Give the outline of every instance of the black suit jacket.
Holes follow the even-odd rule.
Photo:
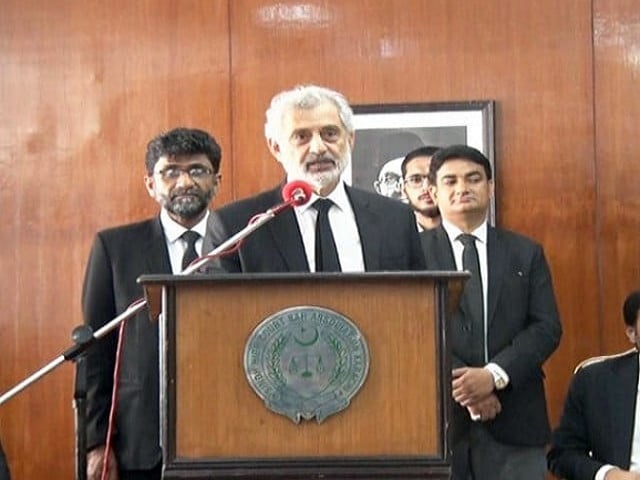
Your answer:
[[[542,365],[557,347],[562,333],[550,272],[541,246],[521,235],[489,226],[487,242],[488,283],[487,328],[488,358],[506,371],[510,379],[509,387],[497,393],[502,405],[502,412],[492,421],[484,423],[496,440],[506,444],[540,446],[548,442],[550,431],[544,390]],[[421,233],[427,268],[431,270],[455,270],[456,266],[450,241],[443,226]],[[470,365],[470,330],[463,309],[459,308],[453,316],[450,330],[452,339],[452,364],[454,368]],[[456,404],[453,409],[452,441],[466,432],[470,419],[466,410]]]
[[[409,207],[402,203],[379,195],[354,188],[345,187],[354,212],[362,246],[365,271],[405,270],[424,270],[424,261],[414,216]],[[220,262],[227,272],[310,272],[299,227],[292,208],[280,214],[251,234],[244,242],[238,253],[223,257]],[[257,213],[263,212],[282,201],[279,187],[274,189],[228,205],[213,213],[209,218],[208,233],[205,239],[205,247],[208,251],[245,227],[250,219]]]
[[[548,454],[549,468],[555,475],[571,480],[592,480],[598,469],[607,463],[627,470],[630,464],[639,372],[638,355],[636,351],[619,357],[610,359],[584,367],[575,374],[571,382],[559,425],[553,432],[551,449]]]
[[[143,297],[143,290],[136,280],[142,274],[172,273],[164,235],[159,218],[98,232],[95,239],[87,266],[83,290],[82,305],[85,322],[96,330],[126,310],[132,301]],[[114,448],[120,467],[126,470],[152,468],[161,461],[161,453],[159,438],[159,397],[158,324],[149,320],[147,308],[134,317],[127,320],[121,361]],[[105,443],[111,395],[115,353],[118,330],[117,328],[89,350],[87,357],[87,394],[88,448]]]
[[[0,444],[0,480],[10,480],[11,476],[10,475],[9,469],[5,454],[1,443]]]

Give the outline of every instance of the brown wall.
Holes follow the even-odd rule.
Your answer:
[[[552,269],[565,332],[561,345],[547,365],[548,398],[553,422],[557,420],[572,368],[582,357],[626,349],[619,308],[628,290],[639,287],[640,244],[635,236],[640,229],[638,189],[640,137],[635,130],[640,120],[640,98],[637,93],[640,8],[635,0],[464,0],[349,0],[268,1],[264,0],[3,0],[0,23],[0,205],[5,213],[0,231],[2,278],[0,282],[0,391],[4,391],[51,360],[69,345],[71,329],[81,322],[79,303],[84,267],[93,235],[98,229],[143,218],[157,210],[142,188],[143,150],[150,136],[177,125],[198,126],[212,131],[223,145],[223,186],[217,205],[276,184],[283,174],[264,146],[262,127],[266,103],[277,90],[308,81],[342,90],[354,104],[495,99],[498,224],[528,234],[544,244]],[[16,479],[69,478],[73,475],[72,365],[65,365],[0,408],[0,433]]]

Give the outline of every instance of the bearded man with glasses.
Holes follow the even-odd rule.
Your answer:
[[[94,332],[123,312],[134,301],[144,296],[136,278],[144,274],[179,273],[190,261],[187,254],[191,253],[191,260],[201,254],[210,203],[217,193],[221,177],[219,173],[221,150],[215,139],[204,130],[177,128],[153,138],[147,146],[144,183],[148,194],[161,206],[160,215],[140,222],[103,230],[96,235],[86,270],[82,299],[84,321]],[[130,480],[136,479],[157,480],[161,478],[162,456],[159,435],[159,361],[157,324],[148,320],[146,308],[126,322],[119,375],[115,430],[109,461],[109,479]],[[89,480],[100,479],[105,451],[118,333],[112,332],[87,352],[87,471]]]

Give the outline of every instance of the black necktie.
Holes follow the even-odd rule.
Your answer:
[[[316,272],[340,272],[341,270],[338,254],[331,228],[329,221],[328,212],[333,204],[332,200],[320,198],[314,202],[313,206],[318,212],[316,223],[315,252]]]
[[[198,256],[195,246],[196,241],[200,238],[200,234],[196,232],[191,230],[187,230],[182,234],[181,238],[185,241],[187,245],[183,255],[182,262],[182,271],[193,262]]]
[[[464,246],[463,253],[463,269],[471,272],[471,277],[466,281],[463,292],[463,298],[466,305],[466,309],[471,329],[472,345],[474,362],[478,365],[484,365],[485,361],[484,352],[484,323],[483,319],[484,315],[483,300],[482,281],[480,273],[480,266],[478,254],[475,243],[476,237],[470,234],[460,234],[458,238]]]

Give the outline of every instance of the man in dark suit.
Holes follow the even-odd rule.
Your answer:
[[[285,211],[257,230],[245,240],[238,252],[221,259],[222,266],[229,272],[270,272],[349,271],[420,270],[424,268],[424,260],[413,214],[407,205],[378,195],[347,186],[340,177],[350,161],[355,138],[352,111],[343,95],[327,88],[309,85],[282,92],[274,97],[266,115],[265,134],[270,151],[286,170],[288,181],[303,180],[312,185],[314,192],[308,204]],[[217,246],[242,229],[253,216],[282,201],[279,187],[227,206],[213,213],[209,225],[213,246]],[[321,225],[320,215],[327,215],[330,227],[329,243],[333,243],[331,249],[338,257],[330,268],[320,262],[321,251],[326,253],[317,223]],[[328,207],[322,214],[318,207],[323,201]]]
[[[208,206],[217,192],[220,179],[219,168],[222,153],[215,140],[203,130],[178,128],[150,140],[147,148],[145,184],[148,194],[162,207],[159,216],[141,222],[104,230],[97,234],[91,252],[85,276],[82,301],[84,320],[95,331],[120,314],[134,301],[144,296],[142,289],[136,280],[142,274],[179,273],[190,260],[201,252],[209,211]],[[148,311],[144,310],[126,321],[118,385],[113,447],[109,464],[113,479],[117,470],[120,479],[161,479],[161,452],[159,440],[159,369],[157,323],[149,322]],[[111,332],[87,353],[88,479],[100,479],[105,447],[116,357],[117,333]]]
[[[10,480],[11,477],[10,474],[7,460],[1,443],[0,444],[0,480]]]
[[[442,270],[465,269],[472,272],[472,278],[466,282],[459,309],[453,316],[451,326],[452,348],[452,392],[454,401],[451,434],[453,480],[543,480],[546,469],[544,446],[550,433],[543,383],[542,365],[557,347],[561,336],[561,328],[549,269],[541,246],[524,236],[487,225],[487,213],[494,190],[490,162],[480,151],[464,145],[454,145],[440,150],[433,155],[429,171],[430,191],[441,213],[442,225],[421,234],[428,269]]]
[[[429,192],[428,175],[431,158],[438,148],[434,146],[422,146],[409,152],[404,158],[401,165],[403,191],[408,203],[413,209],[416,219],[418,229],[420,232],[437,227],[440,223],[440,213],[437,207],[433,201]]]
[[[640,290],[630,293],[623,304],[623,314],[626,335],[636,348],[622,354],[594,359],[578,369],[571,382],[559,425],[553,432],[551,446],[548,456],[549,470],[559,477],[568,480],[640,480],[640,437],[637,430],[640,405],[637,401],[639,385],[640,311]]]

